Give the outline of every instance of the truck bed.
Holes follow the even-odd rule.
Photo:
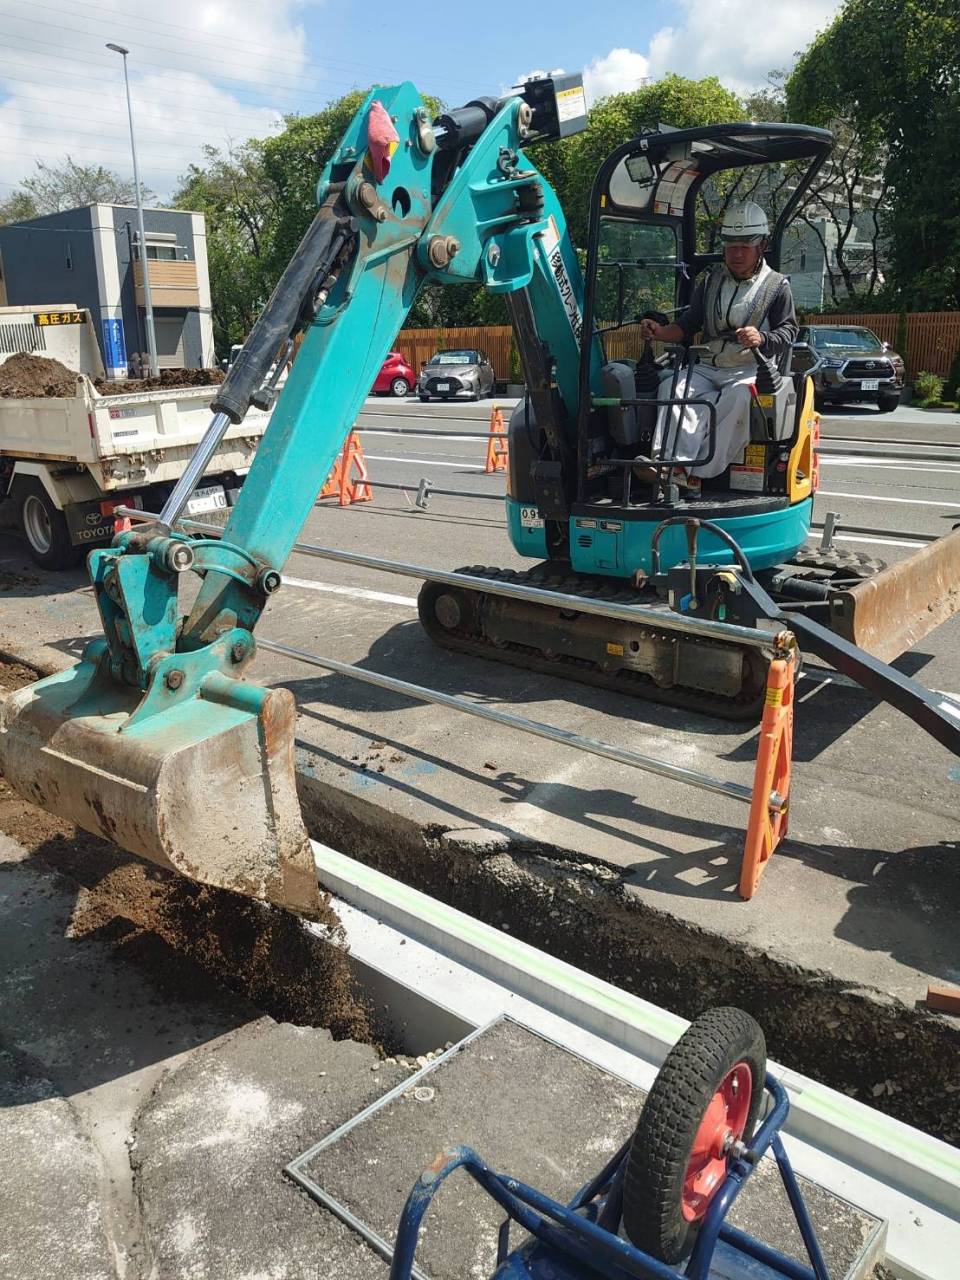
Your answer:
[[[57,461],[88,468],[102,489],[123,488],[135,483],[175,480],[209,424],[216,386],[189,387],[107,396],[99,395],[86,375],[79,377],[75,397],[0,398],[0,456]],[[249,467],[253,448],[265,430],[270,414],[252,408],[242,423],[231,427],[215,457],[218,469],[225,470]]]

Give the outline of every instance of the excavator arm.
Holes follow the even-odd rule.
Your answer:
[[[578,79],[533,81],[518,97],[478,100],[433,122],[411,83],[371,91],[318,180],[318,213],[216,396],[212,423],[156,523],[119,535],[110,548],[90,553],[89,570],[105,631],[74,668],[22,690],[7,699],[0,728],[0,768],[26,799],[189,878],[314,914],[319,893],[294,783],[294,701],[289,691],[266,689],[240,679],[256,653],[254,628],[361,404],[420,289],[427,283],[476,283],[515,297],[543,357],[539,391],[551,398],[550,443],[559,455],[573,449],[584,284],[556,195],[522,152],[525,144],[566,135],[583,125],[583,93]],[[188,537],[176,531],[176,522],[230,424],[240,422],[252,402],[266,409],[275,398],[274,412],[221,540]],[[303,330],[302,346],[278,395],[268,377],[294,333]],[[193,572],[201,581],[188,613],[181,615],[179,580]]]

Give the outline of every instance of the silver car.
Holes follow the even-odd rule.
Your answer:
[[[417,386],[419,398],[423,403],[433,398],[446,400],[464,398],[475,401],[493,394],[495,383],[494,370],[487,356],[483,351],[475,349],[451,349],[438,352],[422,367]]]

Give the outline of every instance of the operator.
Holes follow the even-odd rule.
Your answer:
[[[749,202],[727,210],[721,229],[724,258],[695,287],[689,306],[671,324],[663,325],[649,319],[641,322],[641,337],[669,343],[690,343],[698,332],[702,332],[701,343],[711,349],[692,370],[687,396],[712,400],[716,406],[716,448],[712,460],[700,466],[688,466],[691,477],[714,478],[740,458],[750,437],[751,386],[756,377],[755,348],[778,365],[786,349],[797,339],[798,327],[792,293],[786,277],[772,270],[763,257],[769,241],[768,217],[757,203]],[[705,405],[675,405],[660,411],[654,446],[657,451],[669,416],[668,456],[691,460],[706,455],[709,441],[709,414]],[[670,376],[661,381],[660,398],[670,398]],[[687,379],[682,371],[675,396],[682,395]]]

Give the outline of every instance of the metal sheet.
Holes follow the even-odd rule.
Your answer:
[[[848,590],[835,592],[831,599],[831,628],[866,652],[888,662],[911,648],[960,609],[960,532],[959,528]]]

